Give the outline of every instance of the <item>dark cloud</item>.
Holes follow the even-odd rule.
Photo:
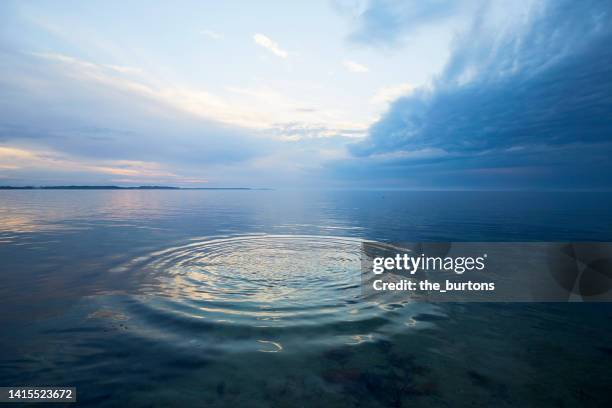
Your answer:
[[[445,70],[429,90],[422,90],[394,102],[382,119],[371,127],[367,139],[350,147],[361,166],[367,166],[371,174],[395,178],[416,174],[425,179],[433,177],[431,172],[457,175],[454,179],[447,177],[447,184],[479,184],[479,175],[501,175],[498,187],[515,184],[532,184],[584,187],[612,187],[612,166],[607,159],[612,153],[612,30],[612,3],[605,1],[552,1],[532,12],[528,21],[515,26],[502,35],[486,26],[484,16],[476,20],[472,29],[458,44]],[[396,152],[417,152],[425,149],[434,149],[445,152],[437,157],[424,159],[393,157],[387,160],[375,159]]]

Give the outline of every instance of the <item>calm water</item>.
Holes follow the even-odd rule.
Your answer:
[[[612,304],[414,304],[403,298],[384,305],[363,297],[359,286],[360,244],[363,239],[386,241],[499,241],[612,240],[612,193],[393,192],[383,191],[287,192],[277,191],[0,191],[0,324],[0,386],[37,385],[77,386],[79,403],[106,406],[430,406],[610,406],[612,377]]]

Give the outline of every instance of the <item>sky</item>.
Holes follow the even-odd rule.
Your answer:
[[[189,187],[485,189],[612,189],[612,44],[611,3],[604,1],[388,1],[345,0],[300,2],[196,1],[156,2],[8,1],[0,2],[0,185],[171,185]]]

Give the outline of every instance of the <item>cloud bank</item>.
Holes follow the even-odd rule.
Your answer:
[[[484,8],[475,20],[470,30],[458,40],[447,66],[430,88],[411,91],[410,95],[397,99],[379,121],[372,126],[366,139],[349,147],[354,159],[335,166],[339,175],[362,173],[362,177],[384,178],[398,184],[450,187],[527,187],[612,188],[612,86],[612,28],[610,24],[612,3],[604,1],[552,1],[535,4],[503,25],[490,14],[495,12]],[[371,33],[374,42],[386,39],[387,33]]]

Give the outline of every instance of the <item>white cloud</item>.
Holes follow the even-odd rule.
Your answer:
[[[266,128],[270,123],[263,120],[261,113],[248,109],[244,109],[228,104],[222,97],[206,91],[183,86],[174,86],[162,83],[156,80],[152,80],[143,73],[138,76],[127,77],[120,75],[113,75],[122,73],[105,65],[101,65],[60,54],[45,53],[33,55],[62,64],[62,74],[84,81],[98,83],[105,86],[148,98],[156,102],[195,116],[215,120],[223,123],[252,128]]]
[[[8,146],[0,146],[0,159],[4,164],[2,168],[6,170],[37,169],[52,169],[56,171],[91,172],[143,179],[152,178],[180,179],[180,176],[163,168],[160,163],[134,160],[106,160],[96,161],[79,159],[51,150],[37,150]]]
[[[411,93],[415,88],[415,86],[409,83],[401,84],[380,88],[371,99],[371,103],[379,105],[387,104],[393,101],[402,96],[405,96]]]
[[[219,33],[212,30],[202,30],[200,33],[206,36],[211,39],[215,40],[219,40],[223,38],[223,35]]]
[[[368,67],[350,60],[344,60],[343,64],[348,70],[354,73],[365,73],[369,71]]]
[[[265,86],[243,87],[225,87],[225,92],[217,93],[184,85],[162,82],[144,72],[134,75],[127,75],[124,70],[118,70],[103,64],[97,64],[61,54],[33,54],[40,58],[60,64],[60,73],[74,80],[99,84],[101,89],[116,89],[126,94],[147,99],[157,105],[171,108],[176,111],[195,117],[255,130],[258,134],[276,137],[280,134],[286,135],[290,128],[292,134],[311,137],[329,137],[343,135],[354,137],[363,137],[371,122],[364,120],[354,121],[345,111],[330,109],[301,109],[305,106],[317,106],[309,101],[293,99],[277,89]],[[169,110],[164,110],[166,115],[170,114]]]
[[[258,45],[267,49],[271,52],[279,57],[283,58],[287,58],[288,52],[280,48],[278,44],[268,37],[259,33],[253,34],[253,39]]]
[[[108,64],[104,66],[114,71],[125,74],[139,74],[143,73],[142,69],[133,67],[117,65],[115,65]]]

